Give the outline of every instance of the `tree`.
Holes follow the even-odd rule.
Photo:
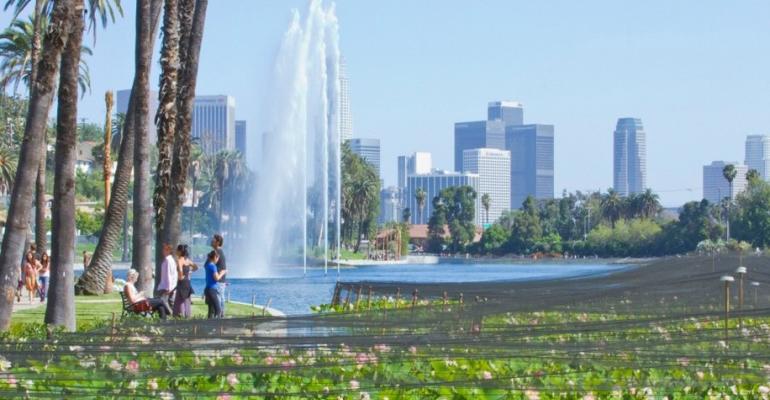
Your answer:
[[[440,195],[446,211],[446,219],[451,235],[452,250],[456,252],[464,250],[466,246],[472,242],[476,233],[476,211],[475,207],[477,194],[473,188],[469,186],[462,186],[458,187],[450,187],[443,190]]]
[[[723,174],[724,178],[728,181],[729,185],[729,192],[727,207],[728,205],[728,215],[730,214],[730,210],[733,198],[734,198],[733,189],[733,182],[737,175],[737,170],[734,165],[728,163],[723,169]],[[729,241],[731,236],[730,233],[730,219],[728,216],[727,221],[727,228],[726,232],[727,236],[727,240]]]
[[[484,208],[485,212],[485,219],[487,224],[489,224],[489,212],[491,205],[491,199],[490,194],[486,193],[484,194],[483,194],[481,199],[483,208]]]
[[[432,200],[433,212],[428,222],[428,231],[427,250],[433,253],[440,253],[444,251],[445,239],[445,227],[447,223],[446,214],[446,206],[441,196],[437,196]]]
[[[424,189],[420,187],[421,188],[417,188],[415,195],[416,200],[419,212],[418,215],[418,223],[423,225],[424,221],[423,218],[424,210],[426,203],[426,197],[427,195]]]
[[[122,119],[119,114],[115,122],[125,121],[116,131],[116,135],[120,133],[118,160],[112,187],[110,203],[106,211],[103,229],[89,266],[79,280],[76,288],[78,292],[88,294],[103,294],[107,275],[111,272],[113,252],[118,245],[122,231],[127,232],[127,208],[137,147],[143,149],[139,157],[145,157],[149,168],[148,140],[149,136],[149,128],[147,123],[149,110],[149,78],[157,28],[162,2],[158,0],[139,0],[136,11],[135,72],[127,113]],[[152,287],[152,265],[137,263],[132,261],[132,267],[140,272],[140,278],[137,284],[137,289],[144,290]],[[134,223],[138,218],[149,224],[150,211],[142,208],[147,206],[149,202],[134,202]],[[148,236],[137,238],[135,230],[133,241],[140,239],[150,241]],[[146,185],[141,193],[150,193]],[[148,169],[145,178],[150,177]],[[137,214],[137,207],[141,212]]]
[[[643,219],[650,219],[655,217],[660,211],[661,207],[658,194],[653,193],[651,189],[646,189],[643,193],[637,196],[636,198],[639,204],[640,217]]]
[[[748,182],[750,186],[755,184],[762,179],[761,174],[755,169],[749,169],[746,175],[747,182]]]
[[[522,209],[514,214],[512,228],[508,244],[509,251],[519,254],[530,254],[534,249],[535,244],[543,235],[543,231],[536,201],[533,197],[528,196],[522,205]]]
[[[505,243],[508,241],[510,236],[509,231],[505,229],[502,225],[495,223],[489,229],[485,230],[481,240],[481,250],[487,254],[499,254],[503,252]]]
[[[623,200],[615,190],[610,189],[606,195],[602,199],[601,206],[602,214],[610,223],[611,227],[614,227],[617,221],[621,218],[623,211]]]
[[[76,0],[69,12],[68,23],[69,33],[65,48],[62,53],[59,80],[55,161],[55,174],[52,213],[52,234],[49,300],[46,305],[45,323],[64,327],[70,331],[75,331],[74,278],[73,272],[75,257],[73,245],[76,237],[74,176],[77,157],[77,120],[78,78],[84,23],[81,11],[84,7],[83,0]]]
[[[104,200],[105,205],[103,206],[107,209],[109,205],[110,197],[110,184],[112,172],[111,147],[112,131],[112,120],[113,94],[111,91],[107,91],[105,95],[106,111],[106,116],[104,134],[103,155],[103,174],[105,195]]]
[[[44,45],[45,50],[41,55],[38,71],[31,89],[23,143],[20,152],[19,165],[14,181],[15,183],[8,212],[7,220],[0,253],[0,288],[5,295],[0,297],[0,330],[7,330],[10,324],[10,317],[13,305],[15,285],[19,271],[18,264],[24,250],[34,186],[42,153],[47,125],[47,119],[54,95],[54,80],[58,72],[61,55],[69,34],[70,11],[74,6],[76,0],[60,0],[55,3],[48,30],[45,36]]]
[[[160,267],[163,257],[162,250],[166,240],[163,229],[165,221],[169,191],[171,183],[171,173],[177,117],[177,103],[178,77],[180,65],[179,45],[180,43],[179,0],[165,0],[162,33],[163,39],[161,53],[161,72],[159,96],[160,100],[156,116],[158,138],[157,142],[158,154],[158,161],[155,173],[155,186],[152,201],[154,209],[156,236],[155,256],[156,276],[160,276]],[[151,234],[151,228],[146,232]]]
[[[746,191],[737,196],[735,211],[729,216],[730,224],[734,226],[734,235],[735,239],[748,242],[757,247],[770,247],[770,184],[763,181],[757,181]]]
[[[14,152],[6,147],[0,147],[0,193],[8,193],[13,186],[13,182],[16,174],[18,159]]]
[[[411,212],[410,208],[407,207],[406,209],[405,207],[402,213],[402,219],[403,223],[408,224],[411,219]]]
[[[200,51],[202,42],[208,0],[180,0],[180,59],[183,60],[178,78],[177,109],[177,120],[173,152],[174,156],[171,167],[171,177],[169,195],[167,202],[166,221],[164,225],[164,236],[169,243],[179,243],[181,234],[181,212],[184,201],[188,175],[191,159],[191,146],[190,133],[192,126],[192,117],[196,86]],[[237,183],[242,183],[244,175],[241,171],[246,169],[240,167],[235,176]],[[236,159],[243,167],[242,155]]]

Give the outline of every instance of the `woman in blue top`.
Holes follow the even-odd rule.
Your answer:
[[[206,282],[204,293],[206,303],[208,306],[208,318],[210,319],[219,317],[221,314],[221,307],[218,295],[218,282],[223,278],[227,271],[224,269],[218,272],[216,264],[219,258],[217,251],[211,251],[208,255],[206,264],[204,266]]]

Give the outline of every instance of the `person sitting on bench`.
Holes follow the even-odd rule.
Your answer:
[[[126,284],[124,287],[124,292],[129,302],[135,310],[139,311],[146,310],[151,310],[158,313],[161,319],[165,319],[171,312],[162,300],[158,298],[148,298],[141,292],[136,289],[135,284],[139,275],[135,269],[128,269]]]

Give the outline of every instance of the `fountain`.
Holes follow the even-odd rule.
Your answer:
[[[284,35],[276,57],[270,88],[266,92],[270,100],[264,119],[267,127],[261,158],[252,150],[249,155],[249,165],[257,165],[257,185],[250,205],[248,241],[238,253],[244,258],[230,269],[230,275],[236,277],[264,277],[273,275],[271,267],[276,259],[300,261],[306,273],[309,248],[322,251],[325,273],[329,266],[330,227],[334,221],[337,256],[339,260],[340,214],[340,126],[339,122],[340,72],[339,30],[334,5],[324,5],[323,0],[311,0],[306,17],[302,18],[297,10],[293,11],[289,27]]]

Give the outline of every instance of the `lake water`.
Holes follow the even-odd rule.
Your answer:
[[[231,300],[250,303],[255,295],[257,305],[264,305],[271,299],[271,307],[290,315],[310,314],[310,306],[330,302],[335,283],[339,280],[346,281],[393,281],[433,283],[438,282],[464,282],[527,281],[549,279],[572,278],[614,272],[628,267],[620,265],[594,264],[487,264],[458,263],[454,264],[368,266],[342,269],[338,278],[336,270],[331,268],[325,277],[322,269],[309,267],[307,275],[303,276],[302,269],[285,267],[279,270],[276,277],[259,279],[228,279]],[[201,301],[200,296],[203,292],[204,282],[202,270],[193,274],[193,283],[196,293],[195,301]]]

